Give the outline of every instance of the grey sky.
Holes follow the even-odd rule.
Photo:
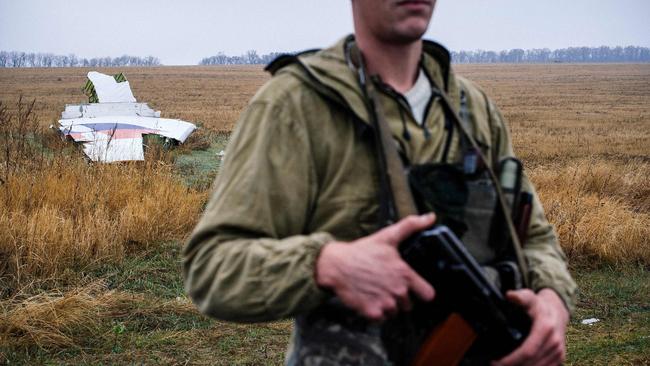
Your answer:
[[[0,50],[13,50],[62,54],[72,53],[84,57],[131,55],[159,57],[164,64],[196,64],[201,58],[213,55],[220,51],[236,56],[250,49],[263,53],[274,51],[289,51],[326,46],[353,30],[349,0],[250,0],[244,1],[198,0],[173,1],[167,0],[121,0],[105,1],[73,0],[0,0]],[[427,37],[438,41],[453,50],[498,50],[514,48],[562,48],[572,46],[629,45],[650,46],[650,0],[439,0]]]

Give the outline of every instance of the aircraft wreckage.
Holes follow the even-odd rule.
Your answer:
[[[59,122],[59,129],[64,136],[82,144],[84,153],[93,161],[108,162],[144,160],[143,136],[151,134],[158,135],[175,142],[183,143],[187,138],[197,127],[192,123],[176,119],[160,118],[160,111],[155,111],[146,104],[137,102],[131,90],[129,83],[122,74],[111,76],[92,71],[88,75],[88,81],[83,89],[85,94],[89,97],[89,103],[77,105],[66,105]]]

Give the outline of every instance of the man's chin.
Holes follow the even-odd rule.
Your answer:
[[[386,41],[395,44],[409,44],[420,40],[424,35],[428,27],[420,27],[410,27],[402,29],[395,30],[387,37]]]

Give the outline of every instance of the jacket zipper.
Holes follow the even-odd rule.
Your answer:
[[[443,111],[445,119],[444,127],[447,133],[443,150],[441,161],[446,163],[448,159],[448,156],[451,145],[453,135],[454,131],[454,125],[448,115],[448,113],[443,106]],[[432,90],[432,94],[428,105],[425,110],[425,116],[428,116],[430,109],[435,99],[443,97],[439,88],[434,81],[426,68],[422,67],[424,71],[425,75],[428,79]]]

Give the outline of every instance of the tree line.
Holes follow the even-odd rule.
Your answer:
[[[278,56],[283,53],[273,52],[266,54],[259,55],[255,50],[248,50],[245,54],[238,56],[229,56],[220,51],[217,55],[204,58],[199,62],[199,65],[224,65],[247,64],[267,64],[274,60]]]
[[[493,51],[482,51],[484,50],[452,52],[452,61],[456,63],[550,63],[554,62],[571,63],[614,63],[618,62],[641,63],[650,62],[650,48],[633,46],[623,47],[614,47],[603,46],[599,47],[574,47],[552,50],[546,48],[542,49],[514,49],[497,52]]]
[[[80,58],[73,54],[65,55],[57,55],[50,53],[30,53],[15,51],[0,51],[0,67],[10,68],[31,67],[118,67],[141,66],[157,66],[161,65],[160,60],[153,56],[141,57],[126,55],[116,57]]]
[[[452,62],[457,63],[551,63],[555,62],[570,63],[612,63],[619,62],[642,63],[650,62],[650,48],[634,46],[620,47],[600,46],[602,47],[574,47],[552,50],[547,48],[539,49],[515,49],[499,51],[486,51],[482,50],[468,51],[457,51],[451,52]],[[73,54],[65,55],[57,55],[50,53],[30,53],[14,51],[0,51],[0,67],[16,68],[21,67],[117,67],[140,66],[161,66],[159,58],[153,56],[141,57],[125,55],[117,57],[81,58]],[[229,56],[222,52],[202,59],[198,65],[267,64],[282,53],[276,52],[260,55],[254,50],[250,50],[239,56]]]
[[[634,46],[622,47],[614,47],[602,46],[600,47],[574,47],[552,50],[547,48],[541,49],[515,49],[500,51],[485,51],[481,50],[471,51],[458,51],[451,52],[452,62],[457,63],[551,63],[555,62],[570,63],[615,63],[619,62],[640,63],[650,62],[650,48]],[[266,64],[282,53],[273,52],[259,56],[256,51],[252,50],[240,56],[229,56],[221,52],[214,56],[203,58],[198,65],[262,64]]]

